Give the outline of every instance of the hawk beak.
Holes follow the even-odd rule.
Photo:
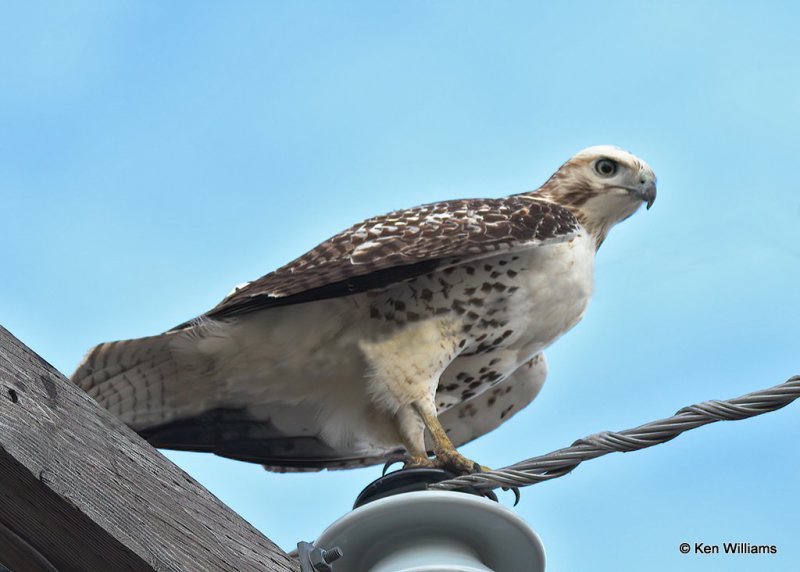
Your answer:
[[[649,210],[655,201],[656,197],[656,186],[655,181],[650,180],[643,183],[639,188],[635,190],[634,194],[639,198],[646,203],[646,208]]]

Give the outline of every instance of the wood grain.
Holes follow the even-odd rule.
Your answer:
[[[220,571],[286,572],[299,570],[296,562],[219,500],[65,378],[61,374],[0,326],[0,562],[15,572],[62,571]]]

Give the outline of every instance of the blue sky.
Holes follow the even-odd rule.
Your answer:
[[[596,294],[583,321],[547,352],[551,373],[537,401],[498,430],[463,449],[466,454],[492,466],[502,466],[570,444],[588,433],[639,425],[705,399],[731,397],[781,382],[800,371],[797,323],[800,316],[800,184],[796,175],[800,146],[800,9],[792,2],[698,2],[428,3],[306,2],[162,3],[85,1],[74,5],[25,3],[0,8],[0,323],[68,375],[88,348],[98,342],[155,334],[213,307],[235,284],[260,276],[364,217],[415,204],[456,197],[500,196],[534,188],[575,151],[592,144],[615,143],[648,160],[660,179],[657,204],[615,228],[598,254]],[[800,509],[799,404],[755,419],[704,427],[651,450],[596,459],[561,479],[526,489],[516,510],[542,535],[551,570],[797,570],[800,560],[796,515]],[[313,538],[349,508],[358,491],[380,473],[375,469],[305,475],[274,475],[254,466],[204,455],[168,453],[171,458],[285,549]],[[680,555],[682,541],[713,543],[728,541],[775,544],[779,553],[767,556]]]

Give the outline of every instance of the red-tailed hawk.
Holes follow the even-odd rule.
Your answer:
[[[262,464],[273,470],[308,470],[376,464],[405,449],[408,466],[442,466],[462,473],[476,470],[473,462],[460,455],[454,447],[488,432],[528,404],[537,394],[547,373],[542,351],[581,319],[592,291],[594,255],[612,226],[656,199],[656,176],[646,163],[615,146],[590,147],[571,158],[538,190],[502,198],[452,200],[394,212],[358,223],[280,269],[238,288],[212,310],[159,336],[100,344],[87,355],[71,379],[158,447],[203,451]]]

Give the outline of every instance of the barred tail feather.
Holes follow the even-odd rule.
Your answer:
[[[179,332],[169,332],[161,335],[100,344],[91,350],[78,367],[71,379],[99,403],[136,430],[170,420],[176,413],[174,406],[170,405],[169,384],[174,386],[179,370],[170,344]]]

